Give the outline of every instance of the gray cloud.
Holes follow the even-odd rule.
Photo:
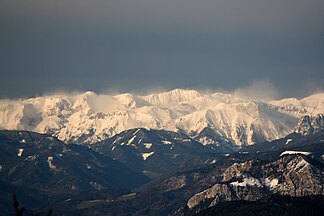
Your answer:
[[[259,100],[265,100],[263,101],[269,100],[276,99],[280,98],[280,94],[278,88],[270,81],[265,79],[261,79],[259,80],[255,80],[247,86],[239,88],[234,91],[234,94],[238,96],[238,97],[250,99]]]
[[[260,0],[199,0],[87,0],[2,0],[0,4],[0,97],[9,97],[30,96],[58,89],[75,90],[89,90],[102,91],[106,89],[117,89],[121,91],[141,91],[158,87],[163,88],[223,88],[229,90],[248,85],[253,80],[265,78],[272,81],[284,94],[292,96],[304,95],[307,88],[305,81],[323,83],[324,55],[324,2],[320,0],[274,0],[270,1]]]
[[[106,24],[116,28],[129,28],[132,30],[146,28],[172,28],[195,29],[203,31],[239,31],[252,30],[272,34],[275,30],[279,34],[291,31],[306,32],[311,29],[315,30],[323,24],[323,11],[324,3],[320,0],[275,0],[269,1],[261,0],[220,0],[216,1],[212,0],[203,0],[199,1],[191,0],[135,0],[111,0],[107,1],[103,0],[58,0],[54,1],[46,0],[2,0],[1,13],[5,16],[21,16],[22,18],[51,20],[55,23],[59,24],[63,21],[81,25],[101,25]]]

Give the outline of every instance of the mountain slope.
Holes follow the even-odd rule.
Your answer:
[[[258,101],[241,98],[234,94],[220,93],[207,93],[190,90],[177,89],[170,91],[142,96],[128,93],[116,95],[98,94],[91,92],[78,94],[45,96],[23,100],[0,100],[0,129],[27,130],[51,134],[68,143],[95,143],[113,136],[125,130],[142,127],[160,130],[179,131],[188,135],[207,145],[220,146],[225,150],[266,141],[277,139],[296,131],[304,134],[305,128],[314,128],[310,131],[321,131],[324,123],[315,124],[317,120],[310,121],[309,126],[302,123],[304,130],[299,129],[298,123],[307,116],[312,119],[313,117],[324,113],[324,94],[317,94],[300,100],[293,98],[274,101]],[[209,135],[205,136],[203,132],[207,127],[216,137],[212,139]]]
[[[47,151],[44,158],[37,162],[43,166],[33,164],[32,169],[25,165],[24,173],[22,178],[17,177],[20,172],[14,171],[12,177],[5,166],[5,175],[1,177],[0,183],[2,194],[8,195],[13,192],[17,193],[23,200],[26,207],[26,200],[33,203],[50,199],[51,206],[55,207],[55,212],[64,214],[109,215],[185,215],[199,211],[226,201],[240,200],[260,200],[277,193],[290,196],[305,196],[317,194],[323,194],[324,167],[323,163],[324,155],[324,148],[320,134],[304,136],[298,135],[287,144],[281,145],[281,143],[287,142],[288,138],[278,139],[278,147],[272,151],[262,152],[236,152],[197,167],[193,165],[185,171],[172,172],[128,193],[108,190],[100,190],[101,176],[98,175],[100,169],[95,173],[90,170],[96,169],[95,164],[105,163],[102,155],[94,152],[81,145],[67,145],[60,142],[56,144],[56,139],[49,136],[32,133],[11,131],[9,135],[5,133],[0,133],[0,137],[5,145],[14,146],[13,151],[8,147],[0,149],[0,158],[4,157],[3,163],[9,159],[4,156],[13,157],[20,165],[19,158],[23,157],[28,158],[28,147],[30,143],[38,148],[39,152]],[[88,145],[97,150],[114,157],[118,167],[117,156],[124,163],[128,165],[134,164],[133,169],[158,169],[166,164],[156,163],[160,159],[172,163],[173,157],[167,157],[175,153],[169,148],[178,146],[180,151],[190,155],[191,161],[201,154],[206,154],[208,159],[210,148],[194,141],[184,134],[165,131],[158,131],[139,128],[126,131],[111,138],[109,142],[104,142]],[[50,181],[52,186],[48,187],[47,178],[42,182],[34,181],[36,173],[29,176],[33,167],[43,173],[50,169],[53,173],[54,165],[56,169],[65,169],[73,177],[71,181],[77,179],[92,191],[87,195],[83,195],[68,188],[62,195],[54,181]],[[72,172],[57,160],[55,152],[59,157],[63,158],[61,145],[69,149],[66,154],[71,160],[63,159],[73,167]],[[107,163],[105,170],[110,172],[102,178],[107,181],[112,181],[108,174],[117,173]],[[132,176],[119,176],[120,182],[130,182],[134,181]],[[92,176],[98,184],[86,184]],[[62,181],[65,185],[68,178],[64,175],[60,175]],[[153,154],[143,155],[144,151],[151,151],[155,150]],[[150,161],[154,156],[159,151],[158,159]],[[48,153],[53,153],[53,159],[48,160]],[[118,149],[119,153],[114,155],[109,154]],[[170,170],[178,164],[173,163],[168,169]],[[52,174],[48,172],[46,177],[51,178]],[[2,195],[0,199],[1,203],[5,203]],[[48,144],[44,141],[54,139]],[[137,163],[136,158],[143,163]],[[19,185],[26,180],[26,184]],[[83,171],[85,166],[88,171]],[[60,194],[54,195],[53,191]],[[207,152],[201,152],[202,148]]]
[[[152,177],[174,170],[181,168],[196,166],[203,164],[214,159],[218,159],[222,156],[218,152],[207,147],[183,134],[169,131],[155,130],[150,130],[143,128],[137,128],[124,131],[104,141],[89,145],[93,149],[101,153],[117,160],[137,171],[143,172],[147,175]]]
[[[131,189],[139,186],[149,181],[147,177],[130,169],[117,161],[111,159],[91,150],[87,147],[69,144],[65,144],[56,138],[48,135],[25,131],[6,131],[2,130],[0,133],[0,191],[1,195],[0,200],[0,207],[5,212],[10,212],[12,195],[16,194],[25,207],[32,208],[38,208],[51,205],[57,200],[74,196],[82,192],[93,191],[103,191],[119,189]]]
[[[320,146],[324,145],[324,135],[323,131],[318,133],[305,135],[294,133],[290,134],[285,137],[269,142],[259,143],[255,145],[251,146],[246,146],[239,151],[252,153],[273,152],[281,152],[288,149],[297,149],[301,147],[311,148],[311,146]]]
[[[86,147],[74,145],[68,145],[49,135],[39,134],[31,132],[21,131],[0,131],[0,161],[1,173],[0,171],[1,180],[17,186],[22,186],[38,188],[46,188],[58,192],[70,192],[94,189],[98,190],[106,188],[130,188],[140,185],[149,180],[140,174],[134,172],[120,163],[97,153]],[[127,181],[128,178],[135,178],[131,183]]]
[[[306,156],[304,152],[292,152],[274,156],[267,157],[275,159],[270,160],[266,159],[260,160],[257,155],[251,156],[247,161],[244,156],[235,154],[218,161],[213,164],[195,169],[176,173],[160,181],[137,190],[125,203],[120,201],[98,207],[92,208],[91,211],[100,214],[107,211],[111,215],[117,214],[142,215],[189,215],[207,208],[227,201],[244,200],[248,201],[265,200],[269,196],[276,194],[280,194],[286,196],[292,196],[303,197],[311,195],[324,195],[324,164],[312,158],[312,154]],[[311,152],[312,146],[305,146],[304,151]],[[324,156],[324,149],[322,144],[320,154]],[[119,206],[119,208],[113,208],[113,206]],[[126,209],[124,205],[128,205]]]
[[[324,189],[323,185],[324,175],[324,168],[323,164],[319,164],[304,156],[298,155],[287,155],[271,163],[263,164],[260,161],[254,160],[238,164],[234,164],[226,169],[223,173],[223,177],[222,181],[203,191],[195,195],[188,200],[187,206],[192,209],[202,204],[205,206],[213,206],[225,201],[240,200],[244,200],[255,201],[267,195],[276,193],[277,194],[293,196],[324,195]]]

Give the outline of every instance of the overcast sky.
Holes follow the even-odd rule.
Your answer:
[[[0,98],[29,97],[59,90],[76,91],[92,90],[99,92],[113,90],[143,92],[157,88],[225,89],[230,91],[249,85],[257,80],[269,81],[280,90],[282,96],[292,96],[299,97],[324,88],[324,0],[319,0],[100,0],[0,0]]]

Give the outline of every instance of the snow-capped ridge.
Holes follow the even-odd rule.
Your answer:
[[[180,131],[194,138],[200,134],[205,128],[210,128],[217,137],[217,140],[211,140],[207,137],[198,137],[207,144],[216,145],[219,140],[241,146],[281,138],[294,131],[299,121],[305,116],[313,117],[324,113],[324,94],[313,95],[300,100],[295,98],[284,99],[275,101],[263,102],[238,97],[234,94],[217,92],[213,93],[184,89],[175,89],[170,91],[141,96],[136,94],[126,93],[116,95],[100,94],[90,91],[83,93],[67,95],[50,95],[22,100],[0,100],[0,129],[27,130],[51,134],[66,142],[81,143],[94,143],[108,138],[123,131],[134,128],[147,128],[172,131]],[[316,132],[318,127],[312,126]]]
[[[147,100],[150,104],[157,105],[174,103],[185,102],[192,100],[201,96],[201,94],[197,91],[193,90],[175,89],[167,92],[157,93],[145,96],[143,98]]]

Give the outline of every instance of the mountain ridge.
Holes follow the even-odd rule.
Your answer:
[[[295,131],[299,121],[305,116],[313,116],[324,113],[324,94],[312,95],[303,99],[286,99],[271,101],[258,101],[251,99],[241,98],[234,94],[226,93],[209,93],[192,90],[176,89],[170,91],[151,94],[143,96],[127,93],[117,95],[99,94],[89,91],[81,94],[43,96],[34,98],[14,100],[0,100],[0,129],[25,130],[51,134],[66,142],[73,143],[94,143],[108,138],[125,130],[142,127],[161,130],[180,131],[195,139],[205,128],[209,128],[218,136],[218,140],[238,146],[244,146],[280,138]],[[207,138],[200,136],[200,141],[207,145],[211,143]],[[217,144],[217,140],[212,144]]]

